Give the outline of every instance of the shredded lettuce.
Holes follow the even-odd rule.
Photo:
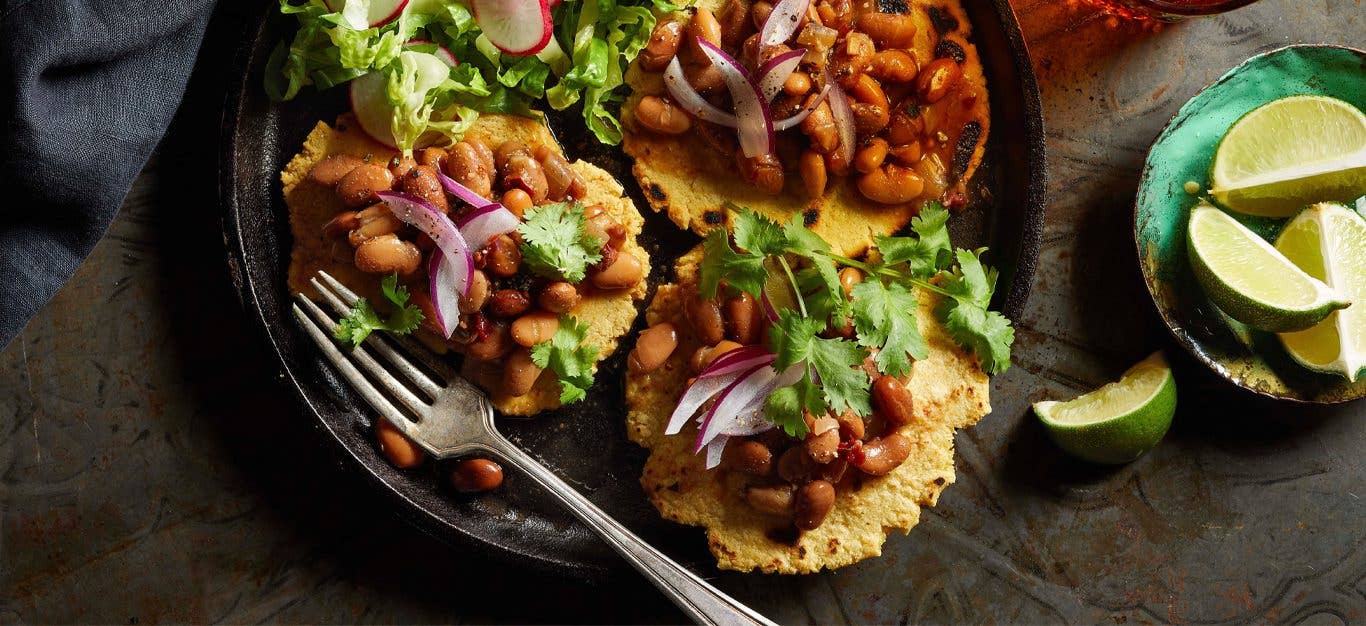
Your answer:
[[[421,136],[447,142],[457,141],[482,111],[533,116],[533,104],[543,99],[555,111],[581,105],[584,123],[600,142],[615,145],[622,140],[619,116],[625,67],[643,50],[656,23],[656,15],[678,11],[682,5],[666,0],[566,0],[556,7],[552,18],[557,30],[546,48],[533,57],[503,54],[484,37],[469,7],[454,0],[411,2],[398,19],[380,27],[359,29],[369,0],[349,0],[340,12],[332,12],[322,0],[280,0],[280,12],[296,18],[300,27],[292,42],[279,44],[267,62],[266,93],[276,100],[292,100],[306,85],[325,90],[371,72],[385,73],[388,99],[395,108],[393,133],[401,148],[409,151]],[[459,61],[447,80],[436,86],[421,84],[411,61],[404,62],[404,48],[419,52],[434,52],[437,44],[450,50]],[[409,44],[415,39],[433,43]]]

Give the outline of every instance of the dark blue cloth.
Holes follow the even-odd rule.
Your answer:
[[[136,176],[160,140],[178,107],[213,9],[214,0],[5,0],[0,19],[0,46],[3,50],[3,133],[0,178],[4,185],[0,198],[0,347],[7,345],[71,275],[108,228]]]

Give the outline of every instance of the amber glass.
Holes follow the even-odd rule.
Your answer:
[[[1258,0],[1089,0],[1094,4],[1102,7],[1112,13],[1126,17],[1140,19],[1155,19],[1174,21],[1194,16],[1210,15],[1232,10],[1251,4]]]

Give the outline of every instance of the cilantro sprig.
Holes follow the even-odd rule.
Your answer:
[[[594,381],[594,368],[599,351],[597,347],[585,343],[588,326],[572,317],[562,316],[557,330],[550,340],[534,345],[531,353],[532,361],[539,367],[553,371],[561,384],[560,403],[569,404],[583,399]]]
[[[410,297],[407,287],[397,285],[397,274],[392,274],[381,280],[381,290],[384,296],[393,306],[394,312],[386,319],[382,319],[366,298],[359,298],[348,313],[336,326],[333,331],[334,338],[352,349],[358,347],[374,330],[383,330],[398,334],[408,334],[415,330],[424,319],[422,311],[414,305],[407,304]]]
[[[717,228],[707,236],[699,276],[699,292],[709,299],[725,288],[761,298],[770,281],[785,281],[796,299],[796,309],[782,310],[768,340],[777,357],[773,366],[780,371],[802,365],[802,376],[796,383],[776,390],[766,402],[766,416],[790,435],[800,437],[807,431],[802,413],[853,412],[863,416],[871,412],[868,375],[861,366],[874,351],[873,363],[881,373],[898,377],[910,373],[912,361],[928,357],[928,348],[917,324],[919,304],[914,287],[945,296],[935,313],[955,342],[977,354],[987,372],[995,374],[1007,370],[1013,334],[1008,318],[987,309],[999,274],[981,263],[982,250],[954,249],[947,229],[948,211],[932,202],[911,222],[911,235],[877,237],[877,252],[864,261],[834,254],[827,242],[803,225],[798,215],[785,225],[738,206],[732,234]],[[840,265],[859,268],[866,274],[846,298],[837,273]],[[827,331],[853,326],[852,340]]]
[[[577,203],[556,203],[528,209],[524,216],[524,222],[517,228],[522,238],[521,252],[523,260],[533,272],[549,278],[561,278],[572,283],[579,283],[585,278],[587,268],[601,260],[601,240],[586,232],[583,204]]]

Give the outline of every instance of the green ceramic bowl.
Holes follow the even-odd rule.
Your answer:
[[[1209,188],[1209,169],[1217,144],[1230,126],[1244,114],[1272,100],[1299,94],[1334,96],[1366,110],[1366,52],[1344,47],[1300,44],[1255,56],[1214,82],[1185,104],[1156,140],[1149,153],[1136,201],[1135,236],[1142,272],[1157,309],[1178,341],[1220,376],[1250,391],[1280,399],[1317,403],[1335,403],[1366,397],[1366,378],[1352,384],[1339,377],[1311,372],[1294,363],[1274,335],[1252,330],[1223,315],[1205,297],[1192,274],[1185,249],[1187,219],[1199,196],[1185,192],[1187,181],[1197,182],[1202,190]],[[1267,239],[1273,239],[1286,220],[1235,216]]]

